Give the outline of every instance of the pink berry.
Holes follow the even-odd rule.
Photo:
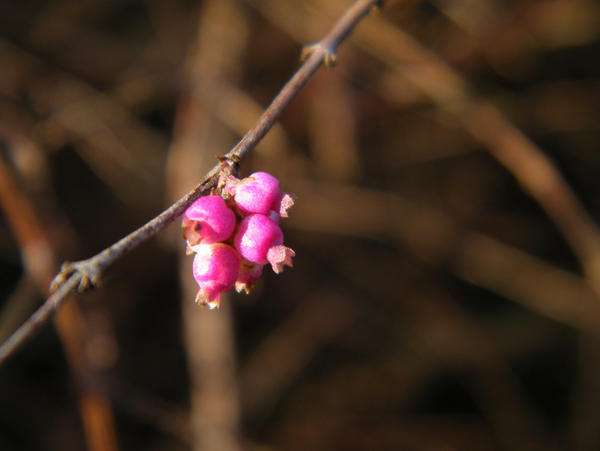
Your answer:
[[[231,246],[221,243],[214,244],[202,244],[195,246],[194,250],[196,253],[193,263],[193,275],[200,288],[196,297],[196,302],[211,309],[220,307],[220,294],[227,291],[233,287],[238,277],[241,260],[238,254]]]
[[[200,243],[208,244],[227,240],[231,235],[235,227],[236,219],[232,210],[228,208],[223,198],[216,195],[211,195],[199,198],[186,210],[183,216],[183,229],[184,237],[190,246],[194,246]]]
[[[262,265],[270,263],[274,272],[279,273],[282,271],[285,265],[292,266],[292,258],[295,254],[292,249],[283,246],[283,234],[278,225],[266,216],[261,214],[252,214],[243,219],[240,224],[234,237],[234,244],[236,248],[243,257],[250,262]]]
[[[240,181],[233,189],[235,191],[234,198],[236,205],[243,214],[250,214],[255,213],[268,214],[279,195],[279,182],[277,178],[265,172],[257,172]]]

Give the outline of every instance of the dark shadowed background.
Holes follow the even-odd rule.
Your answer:
[[[193,304],[196,288],[178,222],[128,255],[104,273],[101,287],[74,300],[28,345],[0,368],[0,450],[499,450],[600,450],[600,237],[596,224],[600,208],[600,3],[596,0],[389,0],[382,10],[367,17],[339,50],[337,66],[317,72],[270,133],[241,166],[242,176],[264,169],[299,197],[289,219],[282,220],[286,243],[296,251],[294,266],[277,275],[268,270],[250,295],[225,295],[221,311],[208,311]],[[351,0],[155,0],[1,1],[0,10],[0,337],[3,341],[44,299],[47,283],[62,261],[88,258],[159,213],[201,180],[206,170],[239,140],[298,66],[301,47],[323,37]]]

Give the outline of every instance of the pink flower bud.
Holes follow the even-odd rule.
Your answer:
[[[250,214],[255,213],[264,214],[268,214],[279,195],[279,182],[277,178],[265,172],[257,172],[252,174],[235,185],[226,190],[230,192],[234,191],[234,199],[237,206],[243,214]]]
[[[250,290],[254,287],[255,281],[262,276],[263,269],[263,265],[257,264],[252,263],[246,260],[242,260],[238,277],[235,283],[235,288],[238,293],[240,293],[243,291],[247,294],[249,294]]]
[[[196,297],[196,302],[211,309],[220,307],[220,294],[227,291],[233,287],[239,274],[241,260],[239,255],[231,246],[221,243],[213,244],[200,244],[194,247],[196,254],[193,263],[193,275],[200,288]]]
[[[235,227],[236,219],[232,210],[228,208],[223,198],[216,195],[212,195],[199,198],[186,210],[183,216],[183,234],[188,243],[192,247],[200,243],[208,244],[227,240],[231,235]]]
[[[234,245],[243,258],[251,262],[262,265],[268,263],[270,263],[274,272],[279,273],[282,271],[285,265],[292,266],[292,258],[295,254],[292,249],[283,246],[283,234],[278,225],[266,216],[261,214],[252,214],[243,219],[240,224],[234,237]]]

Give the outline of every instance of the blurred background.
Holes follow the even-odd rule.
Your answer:
[[[0,449],[5,450],[538,450],[598,450],[600,445],[600,238],[596,223],[600,210],[600,3],[595,0],[389,0],[381,11],[367,17],[339,50],[337,66],[319,71],[241,167],[243,177],[258,169],[272,173],[299,198],[288,219],[282,221],[287,245],[297,251],[293,266],[277,276],[268,270],[250,295],[226,295],[218,312],[194,306],[195,285],[178,222],[119,261],[104,274],[101,287],[67,302],[54,321],[0,369]],[[47,285],[62,261],[88,258],[141,225],[200,182],[206,170],[240,139],[299,65],[300,48],[323,37],[351,0],[156,0],[2,1],[0,5],[0,334],[2,341],[45,299]]]

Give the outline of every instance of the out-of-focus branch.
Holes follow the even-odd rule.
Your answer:
[[[512,173],[526,191],[539,203],[561,232],[578,258],[593,289],[600,295],[600,234],[596,225],[573,191],[548,157],[541,151],[525,136],[504,118],[497,109],[490,104],[482,103],[468,108],[460,117],[465,127],[475,138],[488,145],[491,154]]]
[[[13,230],[23,252],[24,266],[41,292],[46,294],[48,285],[55,270],[55,258],[50,242],[33,208],[26,198],[19,190],[4,162],[0,157],[0,204]],[[104,395],[90,389],[83,384],[79,400],[79,404],[83,421],[86,439],[90,450],[97,451],[109,451],[118,449],[113,417],[109,402]],[[64,348],[68,363],[75,374],[84,380],[92,374],[85,356],[85,338],[82,333],[83,314],[73,298],[67,297],[64,301],[63,307],[54,320]],[[68,282],[65,287],[72,286]]]
[[[333,63],[338,46],[351,32],[358,23],[374,8],[381,4],[381,0],[358,0],[347,10],[324,38],[316,44],[307,48],[305,61],[292,77],[285,85],[259,119],[256,125],[243,137],[241,141],[222,158],[221,162],[213,167],[206,175],[202,182],[159,215],[141,227],[90,259],[72,263],[66,263],[53,283],[54,293],[0,348],[0,364],[19,347],[25,343],[41,325],[47,321],[70,293],[75,289],[81,292],[99,283],[101,272],[122,256],[163,229],[177,218],[195,200],[217,186],[218,178],[229,171],[233,171],[242,160],[260,141],[303,87],[323,63]]]
[[[100,91],[87,81],[53,64],[52,60],[30,52],[26,47],[16,45],[0,37],[0,64],[10,64],[21,84],[22,89],[35,107],[35,112],[39,119],[30,132],[38,142],[42,143],[47,151],[52,152],[70,145],[91,170],[110,188],[116,196],[129,205],[146,207],[154,205],[161,192],[160,184],[155,183],[164,165],[163,149],[167,146],[167,139],[139,119],[132,112],[106,93]],[[0,92],[10,95],[10,90],[2,86]],[[43,77],[31,76],[40,73],[47,74]]]
[[[304,201],[295,205],[296,213],[289,218],[288,226],[299,229],[337,234],[341,233],[357,236],[384,234],[396,238],[401,245],[411,250],[417,258],[435,264],[446,263],[458,277],[511,299],[540,314],[583,331],[590,332],[600,328],[600,305],[595,294],[581,277],[559,269],[519,250],[484,235],[464,229],[453,219],[436,210],[389,193],[340,184],[304,183],[288,180],[288,184],[294,192],[302,192]]]
[[[596,292],[600,294],[600,233],[595,223],[579,201],[575,194],[550,159],[528,138],[524,135],[491,103],[475,99],[466,80],[442,59],[399,28],[383,19],[376,18],[356,32],[353,42],[367,53],[386,63],[397,75],[400,80],[409,81],[442,110],[452,115],[470,134],[475,140],[484,145],[495,158],[510,171],[527,193],[539,203],[563,235],[578,258],[588,279]],[[296,38],[300,36],[298,28],[284,19],[291,16],[304,17],[309,24],[321,19],[323,7],[329,14],[341,6],[341,1],[321,2],[315,5],[312,15],[308,9],[295,4],[288,4],[285,11],[274,1],[267,0],[254,3],[257,8]]]
[[[186,88],[180,99],[175,120],[175,132],[168,156],[167,189],[172,198],[176,198],[196,182],[197,176],[212,165],[212,156],[226,145],[231,136],[219,118],[219,107],[231,87],[236,85],[241,77],[241,64],[249,35],[249,18],[237,0],[208,0],[203,2],[198,17],[196,36],[190,43],[185,63]],[[234,340],[233,314],[230,302],[224,302],[218,315],[211,314],[190,301],[196,294],[198,287],[189,270],[190,261],[178,237],[171,243],[179,255],[179,264],[183,336],[189,374],[189,416],[191,447],[194,451],[216,450],[238,451],[242,448],[240,437],[240,411],[236,370],[236,359]],[[227,23],[230,28],[223,28],[222,23]],[[230,33],[229,29],[236,29],[236,34]]]
[[[391,64],[403,66],[399,73],[420,89],[441,108],[456,117],[473,138],[487,147],[493,157],[509,170],[529,195],[539,203],[563,235],[580,261],[585,273],[596,292],[600,293],[600,234],[596,225],[579,201],[577,197],[550,159],[528,138],[524,135],[491,103],[474,99],[465,80],[437,55],[427,49],[397,27],[393,27],[382,20],[361,31],[358,40],[365,49],[374,48],[379,55],[386,57]],[[390,46],[391,41],[398,45]]]
[[[240,374],[240,388],[245,414],[254,419],[259,419],[269,412],[292,382],[306,367],[317,352],[356,320],[360,313],[360,308],[343,295],[340,287],[328,287],[312,294],[301,302],[297,310],[284,322],[257,346],[242,368]]]

